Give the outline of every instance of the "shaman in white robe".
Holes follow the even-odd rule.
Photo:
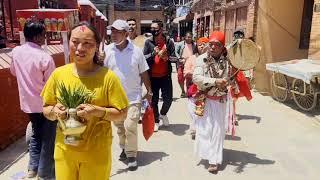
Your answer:
[[[202,117],[198,116],[195,119],[196,136],[195,143],[195,154],[201,158],[201,159],[208,160],[210,164],[221,164],[223,159],[223,147],[226,129],[225,130],[226,118],[226,98],[223,99],[223,101],[217,100],[213,100],[208,98],[206,99],[204,115]],[[211,77],[208,68],[207,63],[202,59],[207,58],[207,52],[197,58],[196,62],[196,66],[193,75],[193,82],[197,85],[198,89],[203,90],[209,88],[213,88],[206,94],[210,96],[222,97],[226,97],[227,92],[223,91],[216,91],[215,86],[215,82],[216,78],[227,78],[228,74],[228,65],[226,62],[224,71],[217,68],[217,75],[220,77]],[[221,60],[227,60],[223,56]],[[212,63],[219,63],[219,61],[215,62],[214,60]],[[222,67],[217,64],[216,68],[217,67]]]

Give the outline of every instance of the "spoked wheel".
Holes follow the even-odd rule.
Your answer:
[[[307,84],[303,81],[299,79],[294,79],[292,85],[292,94],[295,102],[299,107],[300,108],[305,111],[310,111],[316,107],[317,101],[317,97],[314,92],[312,86],[309,84]]]
[[[285,76],[285,75],[278,73],[273,73],[271,81],[271,88],[273,96],[273,98],[277,100],[277,101],[284,102],[288,99],[288,89],[289,87],[288,82]]]

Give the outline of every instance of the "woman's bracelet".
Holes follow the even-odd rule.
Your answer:
[[[110,121],[108,119],[108,109],[106,108],[104,108],[104,112],[105,112],[104,116],[101,118],[104,120]]]

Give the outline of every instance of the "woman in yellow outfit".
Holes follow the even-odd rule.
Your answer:
[[[77,115],[85,120],[87,127],[81,136],[84,142],[77,146],[68,145],[64,143],[65,136],[63,134],[61,128],[57,128],[55,151],[54,155],[56,176],[56,180],[87,180],[91,179],[98,180],[109,180],[111,165],[111,155],[112,133],[111,125],[110,121],[117,121],[125,118],[128,101],[119,79],[112,71],[100,65],[97,54],[100,41],[99,35],[93,26],[85,22],[83,22],[73,28],[69,35],[70,43],[70,58],[74,63],[68,64],[58,68],[54,71],[45,86],[41,94],[44,102],[44,114],[49,120],[65,119],[67,115],[65,107],[56,100],[60,97],[57,84],[64,83],[66,87],[74,88],[80,85],[85,87],[86,91],[91,92],[95,92],[91,104],[82,104],[77,107]]]

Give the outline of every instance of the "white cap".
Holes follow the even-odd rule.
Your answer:
[[[109,24],[108,29],[114,28],[121,31],[124,30],[128,32],[129,30],[129,26],[127,22],[123,20],[117,19],[119,20],[115,20],[112,25],[110,25]]]

